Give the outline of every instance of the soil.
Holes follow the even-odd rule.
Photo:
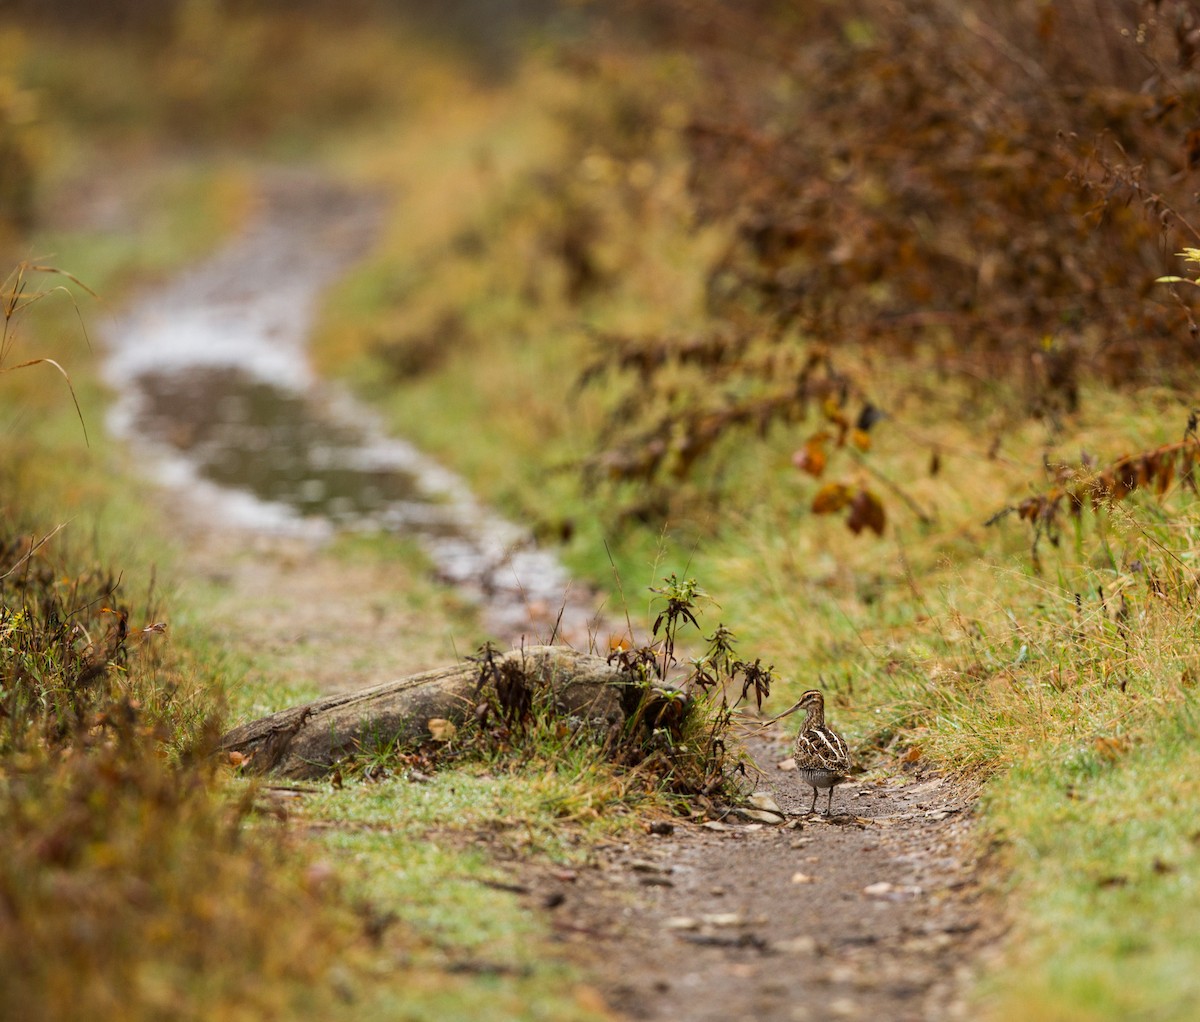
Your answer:
[[[657,821],[638,839],[595,847],[588,867],[570,870],[510,859],[513,888],[545,921],[565,954],[590,973],[611,1009],[622,1018],[656,1020],[797,1020],[851,1019],[928,1020],[969,1018],[964,991],[999,927],[981,891],[972,828],[974,793],[941,778],[896,768],[876,770],[836,789],[831,817],[807,813],[810,795],[786,769],[783,724],[777,741],[757,739],[749,750],[762,772],[752,789],[772,792],[787,819],[779,826],[736,818]],[[230,642],[329,690],[352,689],[446,663],[454,638],[431,636],[412,597],[413,581],[392,564],[356,563],[330,553],[324,536],[268,535],[220,523],[185,495],[167,496],[187,543],[182,584],[216,585]]]
[[[944,1020],[973,1017],[965,998],[983,949],[997,934],[972,862],[971,794],[940,778],[882,774],[838,789],[832,817],[807,813],[810,789],[799,792],[794,775],[775,770],[759,787],[770,788],[789,817],[785,825],[692,823],[675,826],[671,833],[597,850],[597,864],[570,882],[546,880],[541,904],[556,904],[551,916],[558,937],[587,961],[598,962],[597,978],[612,1007],[631,1019],[756,1020],[807,1022],[830,1019]],[[753,755],[763,765],[778,763],[786,749],[758,742]]]

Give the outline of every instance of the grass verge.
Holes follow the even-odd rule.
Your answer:
[[[955,386],[920,364],[856,365],[892,418],[875,433],[871,462],[844,469],[874,480],[873,467],[890,477],[889,528],[883,537],[850,537],[841,523],[810,514],[815,486],[790,465],[804,434],[784,428],[762,443],[729,443],[723,467],[696,487],[680,484],[666,530],[619,526],[570,470],[603,420],[600,395],[575,391],[574,376],[604,329],[684,331],[704,320],[703,295],[688,265],[708,262],[724,242],[719,227],[696,229],[672,135],[633,139],[621,132],[629,95],[663,82],[687,89],[686,67],[652,60],[623,67],[624,91],[579,88],[557,68],[532,63],[508,90],[475,90],[453,75],[428,74],[458,98],[452,118],[422,107],[391,131],[372,130],[337,147],[343,167],[408,196],[373,264],[334,295],[324,331],[323,363],[349,375],[384,404],[396,427],[462,471],[485,497],[532,522],[543,536],[569,537],[567,555],[580,573],[607,580],[607,541],[630,595],[673,571],[703,578],[746,641],[779,666],[781,702],[822,677],[838,719],[865,754],[884,753],[989,778],[979,835],[993,845],[1010,889],[1011,953],[985,990],[994,1017],[1123,1018],[1136,1008],[1163,1018],[1188,1018],[1196,862],[1189,821],[1195,633],[1190,614],[1196,540],[1194,496],[1175,485],[1162,502],[1138,496],[1126,514],[1089,518],[1035,569],[1022,525],[982,526],[993,511],[1046,484],[1040,465],[1085,448],[1107,458],[1177,439],[1187,410],[1176,394],[1149,391],[1121,398],[1084,392],[1080,414],[1034,422],[1008,412],[1019,403],[1002,380]],[[482,814],[438,777],[430,787],[392,779],[378,791],[321,792],[308,809],[311,830],[331,821],[329,851],[362,898],[396,906],[422,897],[391,963],[469,962],[504,926],[506,900],[468,883],[444,884],[445,904],[428,894],[448,872],[476,875],[479,859],[435,855],[408,829],[385,833],[388,807],[403,805],[432,827],[456,818],[470,828],[505,830],[500,805]],[[477,986],[440,968],[401,974],[415,986],[430,985],[429,1004],[485,1003],[482,992],[501,984],[500,1012],[546,988],[524,970],[525,949],[505,944],[503,958]],[[72,485],[49,502],[54,509],[91,507],[120,472],[111,463],[97,476],[52,446],[29,457],[26,470],[60,478],[65,463]],[[506,797],[524,812],[557,810],[534,794],[544,772],[528,768]],[[219,52],[202,34],[194,40],[205,73],[220,77]],[[425,792],[449,798],[427,817],[416,804]],[[220,652],[221,673],[236,676],[248,663]],[[41,414],[28,411],[8,429],[22,434]],[[535,844],[559,856],[548,834],[534,827]],[[75,427],[46,415],[46,428],[62,435]],[[569,113],[561,136],[548,105]],[[461,927],[470,912],[487,921],[476,931]],[[613,159],[637,144],[640,160]],[[400,855],[405,877],[386,872]],[[590,1011],[583,994],[571,1010]]]
[[[86,441],[61,378],[32,369],[4,376],[3,541],[5,579],[0,584],[0,691],[5,735],[0,763],[0,791],[6,822],[0,868],[0,943],[6,1004],[16,1017],[65,1018],[365,1018],[526,1017],[592,1020],[604,1017],[596,997],[544,952],[540,927],[520,905],[475,880],[486,871],[465,840],[428,855],[431,814],[410,814],[410,826],[388,839],[355,830],[356,792],[329,793],[313,824],[332,823],[344,842],[279,826],[271,803],[207,764],[207,748],[228,704],[246,713],[256,702],[287,703],[322,651],[321,636],[288,663],[280,649],[264,651],[245,621],[220,624],[221,580],[183,584],[183,536],[172,529],[125,457],[98,429],[104,403],[91,352],[79,329],[91,316],[65,297],[24,321],[13,351],[47,353],[67,366],[89,429]],[[212,241],[211,218],[193,218],[196,201],[226,192],[230,178],[216,173],[146,199],[172,248],[114,241],[104,232],[58,235],[54,247],[111,301],[134,281],[199,253]],[[382,613],[402,612],[417,656],[441,658],[446,652],[425,636],[454,635],[469,614],[424,578],[416,551],[393,543],[388,550],[392,602]],[[327,580],[377,562],[379,541],[348,538],[322,556]],[[474,791],[447,800],[438,829],[454,833]],[[503,933],[497,966],[456,965]],[[377,941],[375,910],[398,918]],[[405,811],[399,783],[385,796],[395,811]],[[407,900],[418,886],[425,893],[418,912]],[[550,814],[541,801],[531,800],[530,810]]]
[[[385,408],[396,428],[461,471],[484,496],[564,545],[571,567],[600,584],[613,585],[609,556],[631,601],[671,570],[702,578],[746,644],[778,667],[780,706],[820,679],[863,758],[922,764],[988,781],[977,830],[981,852],[994,848],[1012,927],[1008,956],[981,988],[982,1009],[997,1018],[1125,1018],[1138,1006],[1155,1018],[1187,1019],[1194,988],[1185,966],[1198,950],[1188,933],[1198,869],[1187,749],[1194,738],[1196,497],[1176,479],[1159,497],[1142,493],[1106,512],[1087,511],[1035,560],[1025,523],[984,524],[998,509],[1055,484],[1042,465],[1076,462],[1082,448],[1104,461],[1178,440],[1189,412],[1179,395],[1155,389],[1121,396],[1085,389],[1076,415],[1032,420],[1014,411],[1022,400],[1004,381],[949,382],[935,365],[845,360],[891,417],[872,432],[872,453],[836,468],[885,492],[889,523],[883,537],[851,536],[843,523],[810,512],[817,485],[791,465],[810,427],[780,428],[763,441],[729,441],[721,467],[677,488],[664,529],[613,516],[613,494],[589,495],[573,467],[601,428],[603,396],[572,387],[597,335],[607,328],[683,329],[703,316],[701,296],[680,266],[718,241],[690,225],[669,140],[650,151],[636,224],[605,155],[620,144],[613,131],[593,133],[591,150],[574,148],[571,121],[606,101],[558,89],[554,108],[568,125],[500,176],[467,170],[459,154],[500,149],[514,122],[552,124],[531,66],[527,95],[516,85],[502,116],[482,97],[442,136],[415,129],[358,158],[377,178],[441,188],[414,237],[401,230],[411,206],[397,204],[396,229],[364,276],[373,286],[343,288],[322,339],[328,359]],[[570,234],[581,227],[579,195],[593,187],[587,205],[607,226],[588,243],[601,284],[572,296]],[[420,177],[422,165],[455,164],[461,173]],[[630,236],[641,242],[632,253],[613,240]]]

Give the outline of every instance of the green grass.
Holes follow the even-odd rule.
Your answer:
[[[522,878],[496,864],[497,857],[576,862],[585,854],[588,833],[553,826],[548,808],[565,787],[551,769],[545,777],[468,767],[418,781],[399,774],[375,782],[357,781],[292,800],[292,830],[311,828],[305,847],[311,870],[332,872],[343,898],[367,918],[386,921],[371,956],[376,970],[403,974],[403,982],[359,979],[355,1002],[366,1018],[455,1019],[568,1019],[583,1022],[605,1018],[595,995],[548,946],[543,926],[518,895],[493,885],[520,883]],[[611,833],[611,823],[593,824],[592,829]]]
[[[1104,1018],[1186,1019],[1191,1016],[1200,990],[1194,966],[1200,947],[1192,922],[1200,905],[1197,893],[1200,877],[1199,834],[1191,808],[1197,796],[1197,699],[1189,691],[1135,733],[1135,745],[1112,761],[1084,748],[1064,763],[1043,756],[1011,773],[988,799],[988,814],[1005,843],[1004,858],[1013,871],[1010,884],[1021,906],[1016,917],[1022,939],[1014,944],[1011,967],[1024,975],[1022,986],[994,983],[1000,1016],[1031,1019]]]
[[[573,391],[573,381],[588,353],[587,328],[685,329],[699,317],[695,285],[681,269],[715,244],[712,236],[684,235],[679,193],[660,192],[653,217],[632,229],[615,193],[598,201],[616,239],[630,230],[643,242],[636,252],[610,253],[617,277],[604,293],[571,306],[557,290],[561,268],[544,244],[558,187],[576,188],[569,147],[550,136],[526,156],[551,198],[531,199],[518,168],[483,192],[469,174],[432,176],[445,195],[410,246],[399,228],[411,210],[398,207],[396,230],[365,270],[372,287],[344,288],[331,303],[321,340],[327,359],[384,408],[396,428],[465,474],[478,492],[549,536],[574,526],[562,554],[574,571],[607,588],[642,621],[649,587],[671,571],[697,577],[718,598],[703,625],[731,624],[745,648],[777,666],[773,706],[784,707],[818,679],[831,693],[832,712],[868,761],[902,751],[936,769],[987,782],[977,835],[981,854],[994,841],[1001,850],[996,883],[1012,926],[1003,960],[980,986],[981,1012],[993,1018],[1186,1019],[1194,1002],[1196,835],[1193,820],[1196,634],[1191,605],[1200,515],[1194,495],[1176,486],[1162,502],[1143,494],[1065,531],[1059,548],[1041,543],[1039,568],[1031,558],[1029,526],[1012,518],[985,528],[993,512],[1049,485],[1042,459],[1073,461],[1083,448],[1105,462],[1179,438],[1187,418],[1187,403],[1162,390],[1118,395],[1087,387],[1079,414],[1057,426],[1013,414],[1021,399],[1001,381],[950,383],[919,363],[881,368],[843,354],[843,367],[869,380],[874,401],[894,414],[875,428],[869,461],[935,519],[923,525],[890,489],[881,488],[890,521],[885,537],[852,537],[840,520],[816,517],[807,509],[817,486],[789,463],[813,425],[729,440],[720,472],[677,487],[666,528],[618,527],[608,493],[586,494],[570,464],[588,451],[606,394]],[[485,150],[506,128],[492,119],[462,115],[456,139],[414,131],[374,157],[377,178],[410,176],[418,153],[425,166],[451,165],[468,138]],[[370,352],[381,338],[412,345],[448,309],[461,313],[468,326],[429,363],[390,381]],[[829,474],[853,479],[861,472],[843,458]],[[669,147],[658,154],[666,181],[672,168]],[[464,235],[481,239],[482,249],[455,244]],[[940,452],[940,472],[930,473],[930,451]]]
[[[250,209],[249,170],[234,159],[160,167],[116,193],[131,229],[67,226],[30,242],[101,294],[101,298],[53,296],[21,323],[13,357],[56,357],[69,371],[88,428],[87,442],[60,376],[34,369],[0,377],[3,390],[0,520],[5,535],[44,535],[67,523],[39,557],[54,587],[98,565],[114,566],[135,627],[165,619],[168,633],[138,646],[127,665],[111,669],[60,760],[17,736],[0,761],[0,797],[6,804],[0,887],[12,911],[0,926],[0,986],[16,1015],[55,1018],[253,1018],[562,1019],[586,1022],[607,1017],[596,994],[549,948],[542,923],[511,895],[480,882],[497,875],[488,848],[508,846],[527,856],[564,861],[582,853],[587,835],[630,826],[622,782],[591,757],[525,760],[465,770],[457,788],[450,774],[425,786],[398,779],[372,784],[354,781],[316,797],[288,829],[278,827],[253,787],[210,772],[193,758],[218,726],[317,695],[314,666],[331,641],[357,648],[351,668],[400,674],[472,651],[482,635],[471,607],[433,582],[415,544],[388,538],[346,537],[311,555],[328,572],[371,578],[373,603],[358,621],[321,622],[320,592],[314,598],[312,632],[300,643],[269,643],[250,613],[287,615],[288,606],[238,601],[217,570],[201,578],[183,576],[184,542],[130,459],[100,428],[107,395],[95,375],[97,356],[81,329],[118,308],[129,295],[198,258],[242,222]],[[375,613],[410,630],[391,648],[370,638]],[[60,188],[69,206],[71,167],[48,170],[45,188]],[[92,152],[95,139],[77,136],[64,152]],[[373,919],[393,911],[398,918],[374,939]],[[0,593],[6,608],[32,596],[5,588]],[[0,638],[6,684],[12,662],[5,632]],[[111,731],[130,715],[128,735]]]
[[[6,825],[0,844],[0,889],[12,911],[0,932],[6,1002],[17,1015],[46,1018],[204,1018],[449,1018],[597,1020],[606,1017],[596,996],[547,947],[542,926],[517,899],[480,883],[495,873],[472,843],[473,829],[520,832],[511,842],[526,855],[562,857],[570,853],[581,823],[600,816],[586,805],[608,780],[558,772],[546,761],[498,779],[438,777],[429,789],[401,780],[377,784],[353,782],[320,798],[287,830],[245,813],[257,795],[209,774],[188,756],[223,703],[241,718],[317,695],[305,665],[323,654],[320,641],[296,652],[256,648],[259,636],[238,627],[236,601],[224,600],[220,583],[180,585],[181,553],[160,508],[101,436],[87,449],[68,401],[42,392],[28,373],[9,388],[26,410],[5,453],[4,524],[41,536],[68,515],[68,524],[39,557],[51,586],[68,582],[90,563],[120,563],[133,625],[166,619],[169,631],[138,648],[86,711],[119,721],[131,705],[138,728],[126,738],[107,738],[106,725],[72,739],[62,762],[19,740],[4,745],[0,782]],[[461,636],[471,620],[464,607],[422,575],[423,562],[411,544],[352,536],[319,555],[349,572],[384,555],[416,629],[411,646],[448,660],[431,636]],[[364,935],[376,910],[399,917],[378,945]],[[4,588],[4,606],[37,596]],[[0,648],[8,681],[10,633],[2,632]],[[85,367],[74,377],[82,393],[92,392]],[[306,836],[308,821],[332,824]]]
[[[612,556],[623,591],[610,601],[644,622],[649,587],[671,572],[699,578],[720,604],[705,613],[706,630],[722,620],[779,672],[772,705],[783,707],[814,682],[830,691],[831,713],[870,763],[897,753],[987,784],[976,833],[1011,928],[999,963],[980,986],[980,1015],[1000,1019],[1187,1019],[1196,997],[1195,679],[1200,677],[1192,599],[1200,523],[1194,496],[1176,488],[1161,502],[1140,494],[1102,520],[1088,516],[1034,567],[1025,523],[982,524],[997,509],[1047,486],[1042,459],[1076,460],[1082,447],[1104,460],[1179,438],[1189,407],[1176,393],[1084,391],[1080,413],[1057,424],[1023,418],[1020,396],[1003,381],[946,382],[931,365],[844,359],[893,417],[875,428],[869,461],[936,519],[925,526],[886,488],[889,532],[860,538],[808,510],[817,485],[790,465],[812,424],[725,442],[723,466],[675,489],[667,526],[620,528],[612,492],[585,493],[572,464],[588,453],[611,391],[573,389],[596,330],[689,331],[705,324],[699,275],[725,242],[719,225],[696,228],[672,132],[652,140],[635,177],[622,178],[629,143],[611,117],[622,99],[534,60],[505,88],[479,89],[434,56],[403,64],[408,81],[404,117],[324,136],[320,146],[344,173],[400,196],[377,251],[327,302],[316,360],[377,401],[395,428],[466,475],[479,494],[548,537],[570,533],[563,556],[579,575],[613,587]],[[337,920],[330,978],[267,970],[278,1005],[302,990],[354,990],[357,1017],[591,1017],[594,1000],[561,965],[547,964],[542,935],[511,895],[486,886],[497,870],[481,846],[570,863],[597,835],[630,823],[621,806],[645,804],[646,794],[582,758],[557,763],[537,749],[523,760],[468,763],[420,784],[396,775],[374,784],[357,781],[303,799],[295,820],[311,827],[283,879],[283,897],[333,871],[313,918]],[[24,373],[17,405],[6,405],[6,469],[31,523],[60,522],[127,568],[135,592],[167,548],[119,450],[83,448],[58,380],[27,390]],[[46,238],[48,252],[100,290],[116,290],[202,250],[245,213],[244,171],[227,166],[179,176],[141,209],[168,208],[136,242],[106,236]],[[238,716],[267,711],[316,692],[292,662],[263,648],[217,583],[171,594],[182,672],[219,683]],[[567,298],[561,232],[584,213],[602,225],[594,256],[605,283],[575,303]],[[414,613],[470,630],[462,611],[424,585],[412,551],[390,551]],[[202,69],[229,92],[264,37],[250,18],[228,60],[199,38]],[[75,310],[60,303],[56,326],[90,422],[102,405],[85,347],[68,328]],[[632,59],[619,76],[630,91],[687,89],[687,71]],[[176,79],[163,97],[121,92],[130,124],[159,123],[187,100]],[[42,863],[12,874],[57,902],[45,918],[63,924],[71,905]],[[362,947],[354,905],[400,915],[379,946]],[[207,132],[240,125],[258,100],[229,111],[201,109]],[[71,66],[58,56],[41,67],[41,87],[60,97]],[[350,565],[380,556],[379,545],[349,540],[329,555]],[[286,117],[263,128],[264,150],[288,148],[297,126]],[[151,1018],[161,991],[200,981],[151,975],[142,1004]],[[829,473],[883,485],[840,455]],[[482,959],[496,967],[474,976],[447,970]],[[308,52],[300,29],[288,41],[289,60]],[[361,69],[379,68],[381,50],[373,42]],[[342,67],[353,46],[318,66]],[[194,875],[168,864],[172,885]],[[390,376],[379,349],[405,371]]]

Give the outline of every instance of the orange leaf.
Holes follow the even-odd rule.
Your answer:
[[[1191,448],[1186,448],[1180,453],[1179,470],[1180,484],[1186,486],[1195,492],[1197,487],[1194,472],[1194,457]]]
[[[861,429],[853,429],[850,434],[850,442],[858,449],[865,452],[869,450],[871,446],[871,440],[869,434],[865,431]]]
[[[823,473],[827,463],[825,447],[830,435],[822,431],[809,438],[803,447],[798,450],[793,454],[792,461],[797,468],[815,477],[820,477]]]
[[[1165,456],[1159,459],[1155,479],[1155,491],[1158,496],[1163,496],[1170,487],[1174,477],[1175,463],[1173,456]]]
[[[852,496],[850,488],[840,483],[828,483],[819,490],[813,500],[811,510],[816,514],[821,515],[835,513],[846,507]]]
[[[1022,501],[1017,507],[1018,517],[1023,520],[1035,521],[1043,502],[1041,498],[1037,497],[1029,497]]]

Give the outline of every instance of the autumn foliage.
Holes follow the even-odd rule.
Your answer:
[[[689,336],[603,335],[584,381],[621,380],[597,456],[587,464],[593,482],[637,482],[645,492],[694,476],[700,466],[754,436],[808,422],[795,462],[802,471],[821,477],[829,453],[849,442],[836,416],[853,420],[870,408],[875,379],[840,367],[874,358],[876,375],[898,366],[981,389],[1007,385],[1016,412],[1060,417],[1078,409],[1082,383],[1170,385],[1187,377],[1200,351],[1188,297],[1155,282],[1196,234],[1181,212],[1192,204],[1200,155],[1200,84],[1196,64],[1200,8],[1183,0],[1055,0],[997,5],[943,0],[784,5],[761,1],[649,0],[633,5],[658,50],[682,55],[695,83],[685,116],[653,91],[635,97],[618,85],[623,65],[599,57],[580,67],[619,96],[625,141],[679,122],[695,226],[722,228],[727,242],[702,273],[705,325]],[[882,526],[882,507],[867,491],[831,482],[814,499],[815,512],[849,509],[852,529]],[[617,161],[646,158],[646,151],[614,144],[607,151]],[[603,241],[592,232],[573,257],[585,263]]]
[[[1103,511],[1122,501],[1136,491],[1150,490],[1160,499],[1177,486],[1198,493],[1195,469],[1200,453],[1200,438],[1197,434],[1198,412],[1192,411],[1182,440],[1124,456],[1100,469],[1091,455],[1084,455],[1079,466],[1059,465],[1049,467],[1054,477],[1054,486],[995,513],[986,523],[991,526],[1012,514],[1029,523],[1033,532],[1032,555],[1034,563],[1038,564],[1038,544],[1044,537],[1054,545],[1058,544],[1065,515],[1078,522],[1086,508]]]

